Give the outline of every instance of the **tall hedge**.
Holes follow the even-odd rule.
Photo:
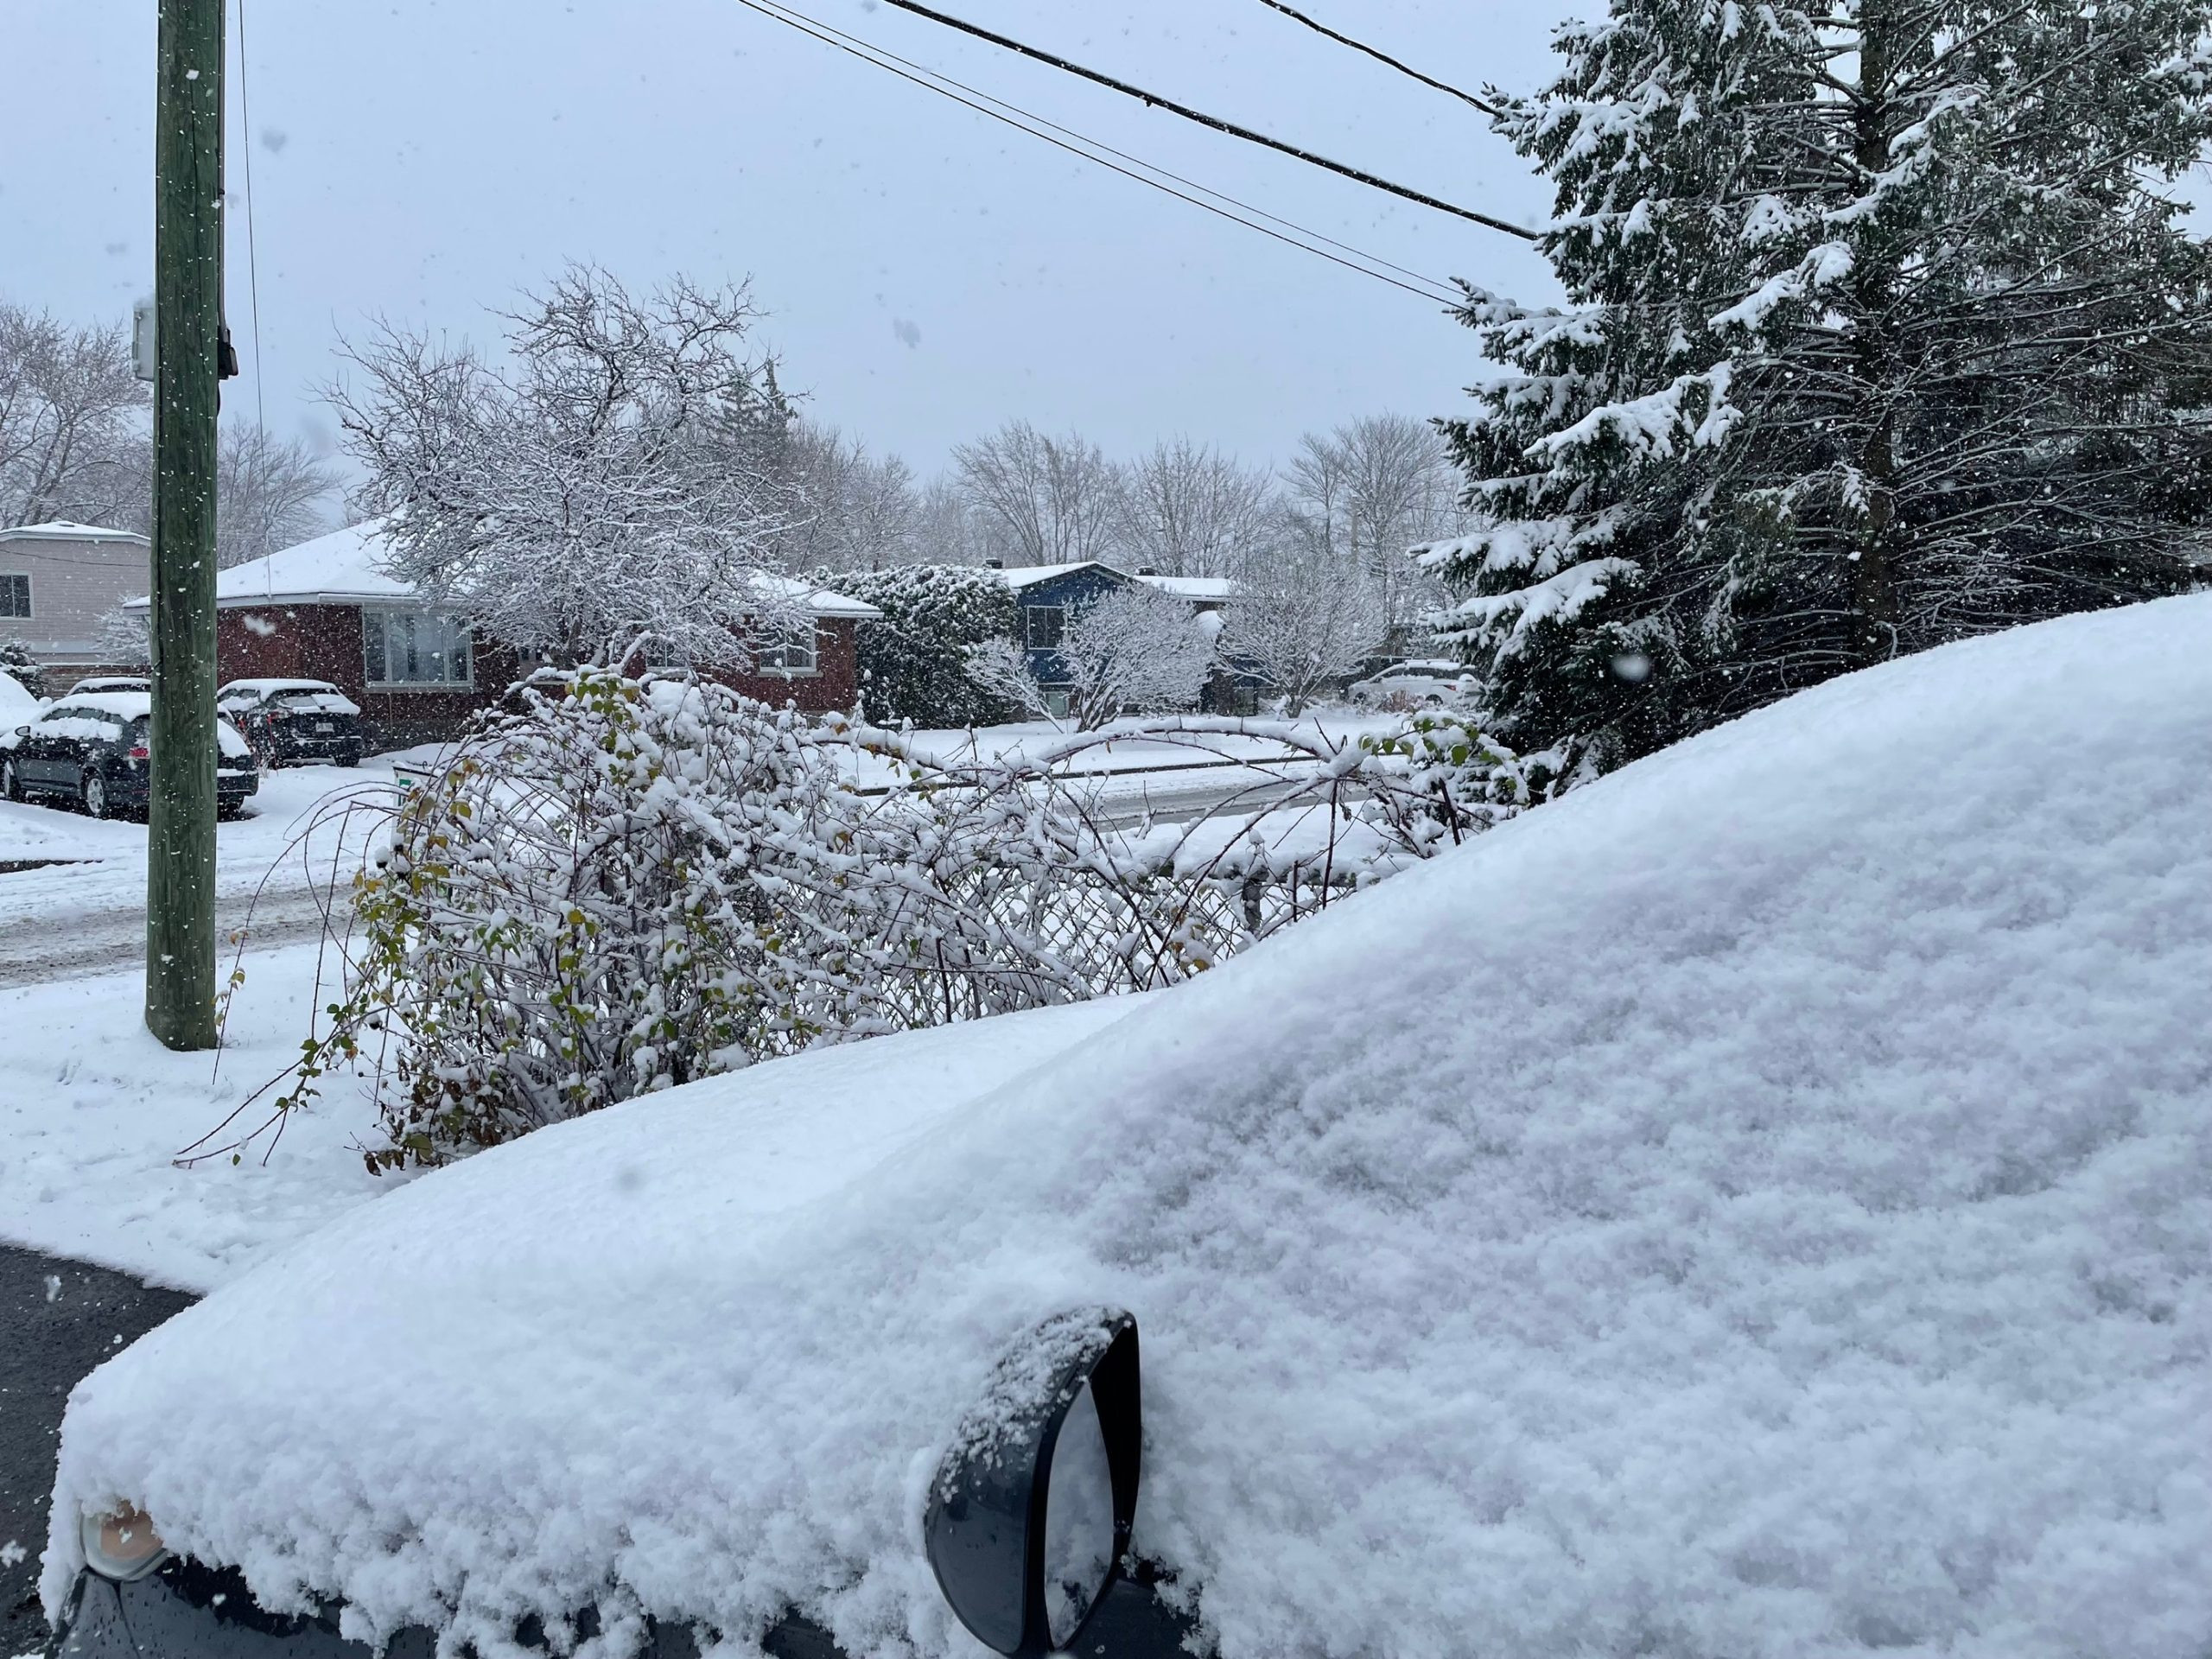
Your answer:
[[[993,638],[1014,639],[1020,613],[1012,591],[995,571],[970,566],[913,565],[877,570],[823,574],[823,585],[874,606],[885,613],[882,621],[861,624],[858,635],[858,658],[866,717],[882,724],[910,720],[919,728],[973,727],[1021,718],[1021,712],[971,676],[967,667],[969,649]]]

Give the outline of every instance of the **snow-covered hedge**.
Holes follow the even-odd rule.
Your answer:
[[[877,722],[907,721],[924,728],[986,725],[1021,716],[994,685],[968,671],[970,649],[992,639],[1012,641],[1020,616],[1012,590],[991,570],[963,566],[913,565],[876,570],[821,573],[821,585],[872,604],[884,613],[883,620],[864,624],[858,632],[858,662],[867,715]]]
[[[712,683],[630,679],[595,668],[529,687],[518,711],[492,715],[439,774],[397,808],[386,854],[358,878],[345,991],[278,1108],[278,1118],[334,1066],[361,1062],[371,1074],[386,1138],[368,1154],[372,1168],[440,1162],[627,1098],[814,1046],[1180,982],[1353,888],[1421,860],[1544,797],[1549,779],[1460,723],[1425,719],[1387,737],[1339,742],[1307,726],[1187,719],[1147,728],[1143,739],[1223,763],[1224,796],[1214,816],[1179,824],[1151,822],[1139,784],[1098,764],[1130,734],[1075,736],[1017,761],[930,760],[898,734],[768,707]]]

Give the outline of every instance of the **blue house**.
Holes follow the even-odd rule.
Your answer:
[[[1133,575],[1096,560],[999,569],[1020,606],[1018,636],[1031,671],[1045,691],[1048,708],[1056,717],[1067,714],[1071,676],[1058,649],[1069,619],[1116,588],[1143,585],[1185,600],[1210,632],[1218,632],[1225,609],[1235,603],[1234,583],[1227,579],[1162,576],[1146,568]],[[1265,681],[1249,665],[1231,660],[1217,670],[1201,693],[1200,709],[1207,712],[1238,714],[1253,712]]]
[[[1068,620],[1109,593],[1134,586],[1134,577],[1096,560],[1024,567],[999,571],[1020,607],[1018,637],[1032,672],[1046,693],[1048,706],[1056,717],[1068,713],[1071,674],[1058,651]]]

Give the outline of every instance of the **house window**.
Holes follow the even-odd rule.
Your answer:
[[[1063,639],[1065,623],[1065,607],[1058,606],[1028,606],[1024,607],[1025,621],[1025,645],[1030,650],[1050,650],[1058,646]]]
[[[0,618],[28,619],[31,616],[30,579],[28,574],[0,574]]]
[[[765,675],[797,676],[817,672],[818,658],[815,631],[811,626],[804,626],[786,639],[755,646],[754,653],[756,671]]]
[[[371,684],[417,688],[470,687],[473,683],[473,668],[468,626],[461,619],[441,613],[365,610],[362,614],[365,680]]]

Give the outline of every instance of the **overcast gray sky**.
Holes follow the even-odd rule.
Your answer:
[[[1426,302],[1336,268],[1060,152],[820,45],[728,0],[245,0],[260,306],[260,395],[278,432],[329,432],[315,398],[336,332],[379,311],[403,323],[488,339],[486,311],[569,257],[599,261],[639,283],[671,271],[751,279],[770,342],[812,412],[931,472],[953,443],[1014,416],[1084,432],[1121,454],[1182,431],[1262,461],[1285,457],[1300,431],[1368,411],[1454,412],[1478,370],[1471,335]],[[1475,111],[1332,44],[1252,0],[939,0],[944,9],[1440,196],[1527,223],[1543,213],[1546,193]],[[3,0],[8,92],[0,100],[0,294],[77,319],[120,319],[150,283],[153,0]],[[1215,135],[869,0],[803,0],[800,10],[1136,155],[1414,270],[1540,297],[1550,293],[1541,262],[1508,238]],[[1301,8],[1460,85],[1533,86],[1547,71],[1552,26],[1598,0],[1301,0]],[[229,315],[250,374],[253,372],[235,22],[232,34]],[[233,413],[254,395],[249,382],[226,391]]]

